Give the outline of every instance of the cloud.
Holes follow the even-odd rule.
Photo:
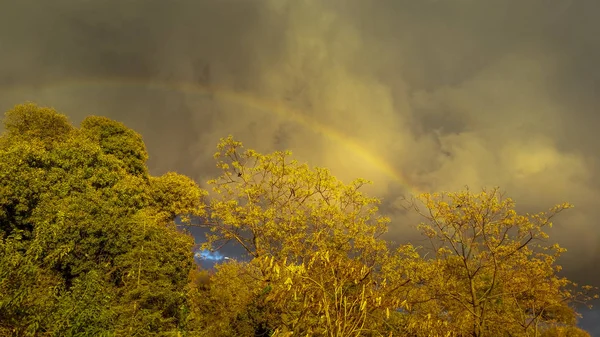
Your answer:
[[[201,250],[196,252],[195,252],[194,256],[199,259],[203,260],[214,261],[221,261],[229,258],[222,255],[220,252],[216,251],[212,252],[207,250]]]
[[[358,176],[374,180],[373,193],[384,198],[386,212],[392,213],[391,237],[397,241],[414,239],[414,219],[398,212],[397,202],[415,187],[435,191],[500,185],[523,211],[540,211],[565,200],[574,203],[576,208],[558,217],[551,235],[569,250],[563,261],[567,273],[581,281],[599,284],[590,271],[600,267],[600,238],[597,220],[600,216],[600,144],[597,140],[600,70],[596,63],[600,56],[599,21],[600,2],[585,0],[496,0],[482,1],[460,0],[346,0],[168,1],[151,0],[119,1],[30,0],[14,2],[0,16],[0,109],[28,100],[56,107],[77,122],[90,113],[119,119],[142,133],[150,151],[150,168],[155,175],[174,169],[203,182],[215,172],[212,156],[217,139],[232,133],[249,147],[262,151],[290,148],[301,161],[329,168],[344,181]],[[118,85],[128,79],[147,79],[223,88],[243,93],[268,106],[283,106],[288,113],[276,113],[224,95]],[[404,181],[398,181],[346,145],[351,140],[404,175]],[[290,110],[343,136],[336,138],[318,129],[294,122]]]

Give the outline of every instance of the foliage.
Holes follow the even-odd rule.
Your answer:
[[[230,261],[223,264],[217,265],[214,274],[210,275],[205,271],[194,271],[189,296],[191,303],[191,326],[201,336],[240,336],[269,335],[268,320],[264,300],[267,286],[261,277],[260,270],[251,264],[234,261]]]
[[[27,139],[38,139],[47,143],[51,143],[67,139],[73,128],[65,115],[58,114],[52,109],[39,107],[34,104],[30,103],[15,106],[13,109],[6,112],[3,123],[9,137],[15,137]]]
[[[193,267],[192,238],[175,229],[173,220],[176,214],[200,214],[202,191],[189,178],[172,173],[159,177],[148,176],[145,164],[147,154],[141,137],[121,124],[104,118],[92,117],[85,120],[81,129],[72,127],[65,116],[50,109],[29,104],[17,106],[6,114],[5,123],[6,132],[0,137],[0,257],[0,328],[16,336],[36,335],[61,336],[90,335],[149,335],[177,330],[182,320],[180,307],[186,306],[185,289],[189,270]]]
[[[561,269],[555,261],[565,250],[558,245],[547,243],[548,236],[544,230],[552,226],[551,219],[560,212],[573,206],[565,203],[554,207],[547,212],[520,215],[514,210],[515,204],[511,199],[502,197],[498,189],[474,194],[467,191],[458,193],[424,194],[418,199],[423,207],[415,207],[427,221],[418,227],[430,241],[435,256],[429,261],[435,266],[435,272],[429,274],[423,285],[425,292],[434,299],[436,306],[423,311],[444,319],[448,330],[458,335],[482,336],[487,335],[537,335],[541,329],[558,324],[575,325],[576,313],[570,306],[577,301],[585,301],[591,299],[583,293],[576,290],[573,283],[557,274]]]
[[[568,204],[559,205],[546,213],[518,215],[513,200],[502,198],[498,189],[475,194],[470,191],[421,195],[412,205],[427,220],[417,228],[430,240],[434,255],[406,244],[393,252],[381,237],[386,231],[389,220],[378,213],[379,200],[365,195],[359,190],[366,181],[358,180],[346,185],[336,179],[326,169],[312,168],[289,159],[289,151],[265,155],[243,148],[242,144],[230,137],[222,140],[215,155],[222,174],[211,182],[214,191],[208,209],[210,231],[204,249],[212,249],[232,240],[244,248],[252,263],[235,267],[257,276],[253,286],[264,289],[260,307],[274,336],[309,335],[322,336],[367,336],[394,335],[431,336],[538,335],[558,327],[575,326],[577,315],[572,306],[575,302],[586,302],[590,297],[568,280],[557,275],[561,268],[554,262],[565,249],[547,242],[548,236],[544,230],[554,215],[572,206]],[[257,294],[246,288],[243,292],[256,301]],[[228,326],[240,326],[238,322],[228,319]],[[229,307],[238,307],[236,303],[225,300]]]
[[[583,330],[579,328],[573,326],[555,327],[557,326],[551,328],[544,331],[541,335],[541,337],[590,337],[590,334]]]
[[[90,116],[83,121],[81,125],[81,129],[85,135],[91,138],[95,143],[100,145],[103,153],[112,155],[119,159],[129,174],[147,176],[147,169],[145,163],[148,158],[144,143],[141,136],[132,130],[120,123],[104,117]]]
[[[363,193],[364,179],[343,184],[325,168],[313,168],[291,159],[289,151],[264,154],[246,149],[232,137],[220,140],[215,158],[221,175],[210,181],[210,195],[189,178],[175,173],[152,177],[145,164],[148,157],[142,137],[121,123],[102,117],[87,117],[78,129],[55,110],[25,103],[7,112],[4,121],[5,131],[0,137],[0,335],[29,336],[468,336],[590,336],[575,326],[578,315],[573,306],[595,297],[593,287],[580,287],[562,276],[555,260],[566,250],[549,241],[546,231],[555,215],[572,206],[565,203],[539,214],[517,214],[514,202],[495,189],[478,193],[469,191],[420,195],[410,205],[425,218],[418,228],[430,244],[429,250],[408,244],[393,247],[384,239],[390,219],[379,213],[380,200]],[[211,271],[199,270],[192,257],[193,239],[174,224],[178,216],[188,225],[195,216],[209,232],[202,249],[218,249],[230,241],[245,250],[244,263],[229,259]]]
[[[332,176],[328,170],[319,168],[311,169],[306,165],[288,159],[290,152],[276,152],[265,156],[252,150],[243,151],[242,144],[230,137],[222,140],[215,155],[222,173],[219,178],[209,181],[215,194],[211,200],[210,207],[211,227],[214,233],[208,237],[207,248],[231,239],[240,244],[252,257],[273,256],[280,258],[287,256],[293,257],[298,262],[309,259],[313,252],[327,249],[351,253],[358,258],[362,254],[374,263],[385,248],[385,242],[377,239],[385,232],[389,218],[377,215],[379,200],[364,195],[360,190],[367,181],[358,179],[347,186]]]
[[[409,280],[399,276],[404,264],[398,263],[403,252],[411,251],[413,247],[405,246],[398,254],[391,252],[381,236],[386,232],[389,219],[378,214],[379,200],[365,195],[360,189],[367,181],[359,179],[347,185],[338,180],[326,169],[310,167],[289,159],[290,152],[280,152],[264,155],[251,150],[243,150],[242,144],[230,137],[222,140],[215,155],[222,173],[220,177],[209,182],[214,188],[209,210],[211,220],[208,224],[211,230],[205,248],[209,249],[232,240],[243,246],[260,272],[261,278],[270,290],[265,300],[269,306],[268,311],[278,313],[268,322],[277,335],[293,333],[339,336],[364,335],[386,319],[385,313],[399,306],[402,300],[390,295],[408,284]]]

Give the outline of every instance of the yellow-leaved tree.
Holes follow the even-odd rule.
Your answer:
[[[420,291],[431,300],[412,308],[410,317],[415,321],[421,320],[424,316],[435,317],[444,324],[447,333],[459,336],[539,336],[542,332],[558,327],[575,326],[577,315],[572,305],[577,302],[585,302],[591,298],[586,294],[592,287],[583,287],[578,291],[575,284],[558,274],[561,269],[555,260],[566,250],[548,241],[548,234],[544,231],[550,227],[553,216],[573,206],[566,203],[555,206],[547,212],[520,215],[514,210],[515,204],[510,198],[504,198],[497,188],[476,194],[467,191],[456,193],[424,194],[412,205],[427,220],[419,226],[422,234],[429,238],[434,254],[427,262],[436,267],[427,269],[430,275],[424,274]]]
[[[377,329],[384,325],[391,312],[403,305],[399,292],[410,283],[401,270],[416,257],[412,246],[404,246],[392,253],[381,236],[386,232],[389,219],[378,214],[379,200],[365,195],[360,188],[368,182],[360,179],[347,184],[342,183],[326,169],[312,168],[289,158],[290,152],[280,152],[264,155],[252,150],[244,150],[241,143],[230,137],[220,141],[215,157],[222,172],[218,178],[209,182],[213,187],[213,196],[208,210],[209,220],[205,225],[211,229],[204,249],[216,249],[226,242],[233,241],[243,247],[252,260],[245,268],[255,268],[260,276],[264,308],[268,312],[270,331],[278,336],[296,335],[353,336],[376,334]]]

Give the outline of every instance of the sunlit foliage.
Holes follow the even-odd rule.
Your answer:
[[[205,271],[198,270],[192,273],[192,281],[188,295],[190,299],[191,311],[189,326],[195,331],[192,335],[212,337],[243,336],[269,336],[273,331],[268,327],[272,317],[268,317],[268,312],[265,308],[265,296],[268,292],[268,287],[263,280],[259,269],[250,264],[233,260],[229,262],[216,266],[216,271],[210,275]]]
[[[193,268],[192,238],[176,230],[173,221],[176,214],[201,213],[201,190],[189,178],[171,173],[161,177],[149,177],[145,165],[147,155],[141,136],[117,122],[97,117],[88,117],[80,130],[70,125],[66,117],[50,109],[28,104],[17,106],[6,114],[4,124],[6,131],[0,138],[0,285],[0,329],[15,336],[149,335],[178,329],[181,321],[181,307],[186,301],[184,294],[189,270]]]
[[[220,174],[208,182],[212,190],[206,193],[190,178],[174,173],[151,177],[145,164],[148,157],[142,136],[120,123],[103,117],[87,117],[78,129],[55,110],[25,103],[7,111],[4,121],[5,132],[0,136],[0,336],[333,336],[590,336],[575,326],[578,315],[573,305],[595,298],[593,287],[580,287],[561,276],[557,258],[566,251],[549,239],[547,231],[554,216],[572,206],[564,203],[539,214],[517,214],[514,202],[495,189],[471,192],[424,194],[408,203],[424,220],[418,227],[429,246],[392,245],[384,238],[391,220],[379,210],[380,200],[365,194],[363,187],[369,181],[358,179],[347,184],[335,178],[331,171],[294,161],[288,151],[263,154],[247,149],[232,137],[220,140],[215,157]],[[239,261],[230,257],[212,271],[200,270],[193,261],[194,240],[173,224],[178,216],[186,225],[198,224],[208,231],[202,250],[217,250],[228,242],[246,251]]]
[[[266,155],[244,149],[241,143],[230,137],[221,141],[215,157],[222,174],[210,183],[213,187],[207,225],[211,230],[204,248],[209,249],[232,240],[245,249],[253,263],[240,268],[253,271],[265,293],[263,312],[270,318],[269,325],[275,336],[307,335],[322,336],[377,336],[381,335],[416,336],[536,336],[552,330],[575,325],[577,316],[573,304],[591,299],[585,293],[589,288],[578,289],[575,284],[560,276],[556,260],[565,249],[550,242],[545,229],[551,226],[551,217],[572,206],[566,204],[558,205],[546,213],[519,215],[511,199],[503,198],[498,189],[479,193],[465,192],[421,195],[410,205],[427,220],[418,227],[424,237],[430,240],[431,247],[417,249],[409,245],[392,250],[382,238],[390,221],[378,211],[379,200],[365,195],[361,190],[363,179],[345,185],[324,169],[310,167],[292,160],[289,152],[277,152]]]
[[[379,200],[365,195],[360,188],[368,181],[359,179],[349,184],[342,183],[326,169],[309,167],[290,158],[290,152],[280,152],[264,155],[251,150],[244,150],[241,143],[230,137],[221,141],[215,157],[222,172],[220,177],[209,182],[213,187],[214,195],[208,208],[210,219],[207,225],[211,230],[205,248],[209,249],[224,242],[233,241],[244,247],[258,269],[268,293],[265,300],[270,311],[277,313],[269,323],[277,335],[301,334],[312,333],[316,335],[351,336],[375,332],[375,326],[382,325],[386,317],[385,313],[400,306],[402,301],[396,296],[389,296],[408,284],[410,280],[402,277],[403,263],[397,263],[413,250],[411,246],[402,247],[398,252],[390,251],[386,243],[381,237],[387,230],[388,218],[380,215],[378,211]]]
[[[497,188],[476,194],[469,191],[455,193],[423,194],[413,206],[427,220],[418,227],[425,236],[430,239],[433,255],[427,262],[435,266],[428,275],[424,273],[423,289],[436,305],[424,304],[424,311],[418,306],[412,308],[421,315],[438,317],[446,325],[445,329],[457,335],[484,336],[510,335],[515,336],[536,336],[543,330],[556,325],[575,325],[576,313],[571,305],[591,299],[587,295],[577,289],[571,281],[557,274],[561,269],[555,260],[566,250],[548,241],[548,234],[544,231],[552,225],[551,219],[558,213],[571,207],[568,203],[555,206],[547,212],[520,215],[514,210],[515,204],[511,199],[503,197]]]

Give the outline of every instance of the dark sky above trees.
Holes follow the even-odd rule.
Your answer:
[[[600,262],[600,174],[600,144],[597,140],[600,70],[596,63],[600,56],[598,0],[445,0],[312,1],[256,0],[201,1],[197,0],[138,0],[126,1],[23,0],[4,1],[0,15],[0,110],[28,100],[66,112],[76,124],[89,114],[104,115],[124,122],[143,135],[150,152],[150,168],[156,175],[174,169],[202,182],[214,173],[212,154],[218,138],[231,134],[256,150],[291,149],[300,160],[332,169],[340,178],[364,177],[376,181],[372,193],[385,199],[386,211],[394,214],[391,232],[397,242],[411,237],[415,230],[406,224],[416,221],[403,215],[399,203],[403,195],[415,189],[436,191],[499,185],[514,199],[521,210],[538,211],[565,200],[574,203],[576,208],[559,216],[551,235],[569,250],[562,261],[573,278],[598,285]],[[350,138],[405,177],[399,182],[341,143]],[[144,87],[150,81],[227,89],[253,98],[256,104],[215,91],[213,95],[170,85]],[[271,110],[296,111],[312,123],[298,123],[298,118]],[[333,137],[313,126],[326,125],[345,137]]]

